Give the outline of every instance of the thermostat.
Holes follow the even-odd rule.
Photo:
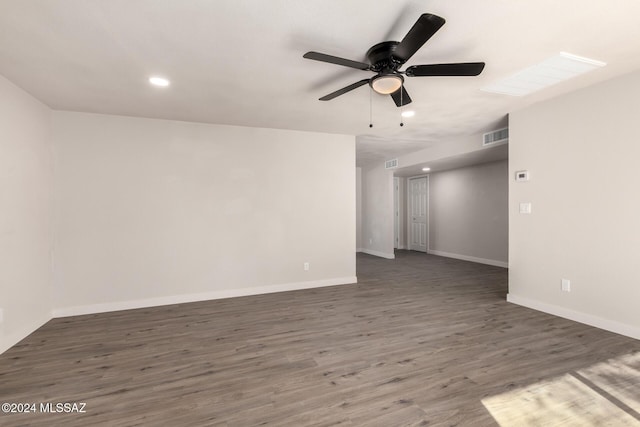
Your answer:
[[[521,171],[517,171],[516,174],[516,181],[519,182],[525,181],[529,181],[529,171],[525,170]]]

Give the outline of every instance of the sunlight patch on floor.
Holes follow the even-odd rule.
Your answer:
[[[640,352],[627,355],[552,379],[533,384],[527,387],[483,399],[482,403],[501,427],[522,426],[574,426],[578,427],[593,426],[640,426]]]

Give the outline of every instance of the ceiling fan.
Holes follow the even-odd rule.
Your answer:
[[[405,77],[448,76],[476,76],[480,74],[485,66],[484,62],[434,64],[426,65],[414,65],[401,72],[400,68],[445,24],[445,19],[435,15],[426,13],[421,15],[414,25],[400,42],[394,41],[385,41],[372,46],[366,53],[369,63],[355,61],[312,51],[305,53],[304,58],[335,64],[376,73],[373,77],[361,80],[320,98],[321,101],[328,101],[353,90],[368,83],[375,92],[390,96],[398,107],[411,103],[412,101],[403,84]]]

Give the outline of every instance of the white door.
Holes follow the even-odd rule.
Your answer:
[[[427,219],[428,177],[409,178],[409,249],[418,251],[427,252],[428,244]]]

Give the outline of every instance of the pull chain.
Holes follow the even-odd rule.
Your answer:
[[[371,128],[373,127],[372,120],[372,93],[373,89],[371,87],[370,90],[370,122],[369,127]]]
[[[403,91],[404,93],[403,87],[403,83],[401,83],[400,91],[401,107],[400,105],[401,115],[400,126],[402,127],[404,126],[403,119],[403,110],[404,106],[403,101]]]

